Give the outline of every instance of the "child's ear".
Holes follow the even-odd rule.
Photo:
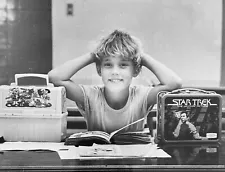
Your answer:
[[[133,77],[137,77],[138,75],[137,71],[136,73],[135,71],[133,74]]]
[[[100,77],[101,75],[101,67],[98,65],[96,65],[97,72]]]
[[[134,69],[133,76],[133,77],[137,77],[139,74],[141,69],[136,69],[135,71]]]

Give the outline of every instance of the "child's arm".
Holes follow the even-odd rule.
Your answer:
[[[84,101],[83,93],[80,87],[75,83],[71,80],[71,77],[77,72],[84,67],[94,62],[95,57],[93,54],[89,53],[73,59],[66,62],[58,67],[55,68],[51,70],[48,74],[50,82],[51,82],[56,86],[63,86],[66,88],[67,96],[70,99],[82,105],[83,105]]]
[[[156,102],[157,94],[161,91],[170,91],[176,89],[181,88],[182,85],[181,80],[177,74],[176,74],[170,69],[163,64],[151,57],[150,55],[143,53],[141,59],[142,65],[144,66],[153,72],[158,79],[160,83],[160,85],[156,86],[153,88],[148,96],[148,105],[155,104]]]

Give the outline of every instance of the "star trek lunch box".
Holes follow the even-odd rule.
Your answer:
[[[221,128],[222,106],[222,96],[212,91],[207,91],[199,89],[191,88],[183,88],[185,89],[180,89],[169,92],[163,91],[158,94],[157,99],[157,136],[162,142],[166,143],[185,142],[185,143],[190,142],[219,142],[221,137]]]

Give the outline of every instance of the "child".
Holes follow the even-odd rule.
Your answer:
[[[202,139],[202,138],[197,131],[195,126],[187,120],[189,119],[187,113],[185,112],[181,112],[180,117],[179,123],[178,124],[173,133],[174,137],[180,140],[187,140],[198,139]]]
[[[52,70],[48,73],[50,81],[56,86],[64,86],[66,89],[68,98],[76,102],[79,110],[86,120],[88,130],[92,131],[96,130],[103,131],[110,133],[139,119],[146,117],[148,113],[156,102],[157,92],[164,90],[170,91],[181,87],[181,79],[171,70],[167,68],[167,67],[143,52],[139,43],[136,38],[123,31],[115,30],[101,41],[94,52],[86,54],[69,61],[62,65]],[[76,81],[71,81],[71,77],[78,72],[78,71],[91,63],[95,63],[99,75],[102,79],[104,86],[79,85]],[[144,66],[153,72],[159,80],[161,84],[153,88],[149,86],[131,86],[132,78],[138,75],[142,66]],[[141,121],[124,129],[123,131],[140,131],[144,129],[144,121]]]

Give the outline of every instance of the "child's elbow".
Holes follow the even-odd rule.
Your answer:
[[[54,84],[55,85],[59,85],[59,80],[56,73],[53,71],[52,71],[48,72],[48,74],[49,82]]]
[[[182,88],[182,80],[183,79],[179,78],[175,81],[174,85],[175,89],[179,89]]]
[[[49,71],[48,74],[49,81],[55,80],[54,79],[55,75],[54,74],[52,71]]]
[[[179,78],[176,79],[172,81],[174,82],[171,82],[169,88],[170,86],[170,90],[173,90],[182,88],[182,80]]]

